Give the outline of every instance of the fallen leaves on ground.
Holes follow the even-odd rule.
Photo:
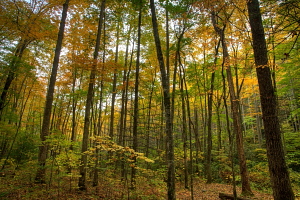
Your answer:
[[[194,183],[194,195],[193,195],[195,200],[220,200],[219,195],[219,193],[233,194],[233,188],[231,185],[214,183],[208,184],[201,180],[195,180]],[[260,192],[256,191],[254,191],[253,190],[254,196],[250,197],[246,197],[253,200],[272,200],[274,199],[272,195],[270,194]],[[188,200],[192,199],[191,196],[191,191],[188,189],[180,189],[177,193],[177,199],[180,200]],[[237,186],[237,195],[240,196],[241,192],[241,188]],[[178,184],[178,188],[184,188],[184,186]]]

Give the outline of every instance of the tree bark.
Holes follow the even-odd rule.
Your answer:
[[[196,173],[200,174],[199,163],[201,162],[199,157],[200,157],[199,155],[201,151],[201,143],[199,133],[199,120],[198,113],[198,109],[195,105],[194,110],[194,124],[195,128],[194,126],[195,148],[196,154],[195,158],[196,170],[195,168]]]
[[[139,80],[140,60],[140,56],[141,36],[141,32],[142,12],[142,0],[140,0],[139,5],[138,26],[138,34],[137,49],[136,68],[135,77],[135,84],[134,99],[134,103],[133,122],[133,150],[136,151],[137,151],[138,145],[138,125],[139,111],[138,113],[139,105],[138,103],[139,99]],[[134,157],[133,160],[134,160],[132,169],[131,180],[131,187],[134,188],[135,188],[136,180],[136,157]]]
[[[157,57],[159,63],[161,74],[161,78],[164,100],[163,98],[165,113],[165,121],[166,125],[165,129],[167,138],[167,145],[166,149],[167,159],[167,169],[168,167],[167,177],[168,199],[170,200],[174,200],[176,199],[175,190],[175,177],[174,154],[174,145],[172,129],[171,103],[170,101],[169,80],[166,72],[163,55],[159,36],[157,20],[155,8],[154,0],[150,0],[150,6],[152,18],[153,32],[156,47]]]
[[[246,161],[243,144],[242,123],[241,121],[239,105],[239,100],[237,96],[234,88],[234,84],[232,76],[230,62],[230,58],[225,39],[224,31],[225,27],[222,29],[218,27],[216,20],[216,15],[213,11],[212,14],[212,20],[214,28],[216,32],[219,36],[221,40],[223,51],[223,64],[226,69],[227,79],[229,90],[231,105],[232,114],[233,120],[234,130],[236,137],[237,150],[238,150],[239,163],[242,185],[242,194],[245,195],[253,195],[250,185],[248,172],[247,168]]]
[[[276,95],[272,83],[270,67],[268,62],[267,49],[264,30],[260,11],[259,2],[258,0],[252,0],[247,2],[248,11],[252,35],[253,46],[256,69],[259,87],[262,111],[262,116],[264,125],[269,169],[273,191],[274,200],[293,200],[295,199],[289,176],[288,168],[286,164],[280,130],[280,126],[277,114]]]
[[[123,72],[123,84],[122,91],[121,104],[120,121],[119,130],[119,134],[118,143],[123,146],[123,139],[125,130],[124,129],[124,119],[126,114],[125,111],[125,96],[127,92],[126,88],[127,88],[128,83],[128,79],[127,74],[129,70],[127,69],[128,67],[128,65],[129,49],[131,32],[132,28],[131,25],[130,25],[127,37],[126,45],[125,58],[124,68],[125,68]]]
[[[35,179],[36,184],[37,183],[45,183],[46,168],[45,168],[48,150],[48,146],[45,142],[49,133],[50,122],[52,107],[56,78],[59,64],[59,60],[62,47],[62,43],[64,35],[65,24],[67,16],[67,13],[69,5],[69,0],[66,0],[64,4],[63,3],[63,8],[59,31],[58,34],[57,43],[56,45],[54,58],[52,70],[47,93],[46,98],[44,113],[42,128],[40,136],[40,138],[42,142],[41,146],[39,148],[38,161],[39,167],[38,167]]]
[[[225,111],[226,121],[226,127],[228,135],[229,141],[229,156],[231,163],[230,162],[231,168],[232,176],[233,194],[235,198],[237,197],[235,172],[234,167],[234,161],[233,150],[234,148],[233,143],[234,135],[231,134],[231,131],[229,117],[227,104],[226,89],[226,84],[224,72],[224,65],[222,65],[222,73],[223,91],[224,92],[223,99]]]
[[[184,167],[184,178],[185,188],[187,189],[189,188],[188,177],[189,176],[188,171],[187,152],[187,125],[186,108],[185,101],[184,86],[183,73],[181,69],[182,65],[179,69],[179,74],[180,88],[180,92],[182,111],[182,135],[183,149]],[[178,59],[180,59],[180,55],[179,54]]]
[[[147,114],[147,127],[146,132],[147,130],[146,147],[146,151],[145,156],[148,157],[149,155],[150,139],[151,120],[152,117],[153,119],[153,116],[151,116],[151,112],[152,102],[154,90],[156,78],[156,74],[154,71],[154,76],[152,81],[151,88],[149,95],[148,111]]]
[[[110,124],[109,135],[112,140],[114,136],[114,125],[115,103],[116,97],[117,75],[117,69],[115,66],[113,77],[113,83],[112,94],[111,109]],[[117,25],[116,42],[115,62],[115,64],[117,64],[119,55],[119,38],[120,26],[120,22],[119,20]]]
[[[189,165],[190,175],[190,186],[191,196],[191,200],[194,200],[194,187],[193,182],[194,184],[193,173],[193,156],[192,133],[192,129],[195,129],[195,127],[193,123],[193,121],[191,117],[191,111],[189,94],[187,84],[186,77],[185,79],[186,75],[184,68],[182,69],[183,73],[183,77],[185,90],[186,99],[187,111],[189,123],[189,132],[188,130],[189,142],[190,149],[189,154],[190,154],[189,157],[190,161]]]
[[[212,109],[213,99],[214,85],[215,75],[215,71],[213,71],[211,76],[210,89],[208,95],[208,109],[207,107],[208,112],[207,131],[207,145],[206,164],[206,169],[207,179],[207,183],[211,183],[212,181],[211,159],[212,143]],[[220,39],[219,41],[215,49],[216,49],[214,63],[214,65],[216,65],[219,47],[220,45]]]
[[[87,154],[85,153],[88,149],[89,134],[90,122],[90,113],[92,105],[93,98],[94,92],[94,88],[96,73],[97,62],[100,46],[100,41],[102,28],[105,5],[106,0],[102,0],[101,8],[100,13],[98,25],[97,39],[96,40],[94,55],[93,57],[94,61],[90,75],[88,91],[87,95],[85,113],[83,134],[82,145],[81,154],[82,152],[81,159],[81,163],[79,171],[81,176],[79,178],[78,184],[79,190],[85,190],[87,189],[86,184],[86,179],[87,173],[86,169],[87,163]]]
[[[72,72],[73,79],[72,82],[72,113],[72,126],[71,137],[71,141],[70,150],[73,150],[73,145],[76,140],[76,125],[77,127],[76,120],[76,116],[77,100],[77,95],[75,95],[76,80],[77,72],[77,68],[75,68]]]

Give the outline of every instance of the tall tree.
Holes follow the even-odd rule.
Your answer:
[[[213,71],[211,76],[210,85],[210,89],[208,95],[208,114],[207,133],[207,146],[206,169],[207,179],[207,183],[211,183],[212,181],[211,159],[212,143],[212,112],[213,96],[215,84],[214,82],[215,78],[215,71]],[[214,63],[213,67],[215,67],[217,63],[217,60],[218,52],[220,44],[220,39],[219,41],[215,48],[215,56]]]
[[[127,74],[129,70],[127,69],[128,67],[129,48],[130,42],[131,32],[132,28],[130,24],[130,26],[127,35],[126,47],[125,54],[124,68],[123,75],[123,83],[121,100],[120,119],[119,131],[119,135],[118,144],[123,146],[124,144],[123,145],[124,131],[125,133],[124,126],[125,126],[124,122],[125,114],[126,114],[125,109],[125,102],[126,98],[125,97],[129,91],[125,89],[127,88],[128,90],[128,78]]]
[[[269,169],[272,184],[274,199],[277,200],[291,200],[295,199],[290,180],[288,169],[286,164],[283,146],[281,137],[280,128],[277,112],[276,97],[272,83],[270,67],[269,66],[266,42],[263,24],[258,0],[247,1],[247,5],[252,35],[253,46],[256,69],[259,87],[262,111],[262,116],[264,125]]]
[[[89,134],[90,122],[90,115],[91,111],[94,92],[94,89],[96,73],[97,65],[98,61],[97,61],[99,53],[100,46],[100,42],[104,13],[106,0],[102,0],[99,18],[97,35],[95,47],[93,58],[93,64],[92,69],[90,75],[88,90],[85,110],[84,125],[83,136],[81,153],[82,153],[81,157],[80,174],[81,175],[78,182],[78,186],[80,190],[85,190],[87,189],[86,184],[87,168],[86,170],[87,162],[87,154],[85,153],[88,149]]]
[[[45,176],[46,170],[45,166],[46,162],[48,149],[48,145],[44,142],[49,134],[50,120],[51,116],[53,99],[56,80],[57,73],[59,64],[60,54],[61,52],[65,26],[69,4],[70,0],[66,0],[64,4],[63,5],[62,17],[61,18],[59,30],[57,40],[51,75],[49,82],[44,111],[43,122],[40,137],[42,144],[39,148],[38,160],[39,166],[36,174],[35,181],[35,182],[40,183],[45,183]]]
[[[235,91],[234,83],[233,81],[230,62],[230,57],[225,38],[225,30],[226,26],[225,24],[222,30],[217,24],[216,18],[217,16],[215,12],[211,12],[212,21],[213,25],[216,32],[219,35],[221,42],[223,50],[223,64],[226,69],[227,79],[230,97],[232,114],[233,120],[234,130],[236,137],[237,151],[238,149],[239,164],[242,183],[242,194],[245,195],[253,195],[250,185],[248,172],[247,168],[245,155],[243,143],[242,122],[240,117],[239,100],[236,92]]]
[[[135,84],[134,99],[133,124],[133,150],[136,151],[137,151],[138,145],[138,125],[139,111],[138,113],[139,105],[138,103],[139,99],[139,81],[140,61],[140,51],[141,41],[142,13],[142,6],[143,8],[142,2],[143,4],[142,0],[139,0],[138,4],[139,8],[138,23],[138,30],[137,53],[135,73]],[[132,168],[132,179],[131,184],[133,188],[135,188],[136,168],[134,165]],[[136,161],[136,157],[134,157],[134,164]]]
[[[150,4],[151,14],[152,18],[153,32],[156,48],[157,57],[159,64],[161,75],[161,79],[164,99],[163,99],[165,115],[165,121],[166,125],[165,129],[167,138],[166,155],[167,153],[167,165],[168,169],[167,176],[168,200],[174,200],[176,199],[175,190],[175,176],[174,153],[174,145],[172,127],[171,105],[170,96],[169,79],[166,72],[164,61],[159,34],[155,6],[154,0],[150,0]]]
[[[11,48],[15,44],[17,44],[12,52],[13,56],[9,59],[8,70],[4,73],[8,75],[7,76],[3,85],[1,89],[0,102],[0,120],[4,107],[8,105],[7,98],[9,94],[9,90],[20,71],[22,64],[23,63],[28,61],[23,58],[25,50],[29,47],[28,46],[34,42],[32,41],[42,40],[51,37],[55,37],[57,33],[49,32],[49,28],[55,26],[50,24],[49,10],[56,6],[55,4],[44,4],[40,2],[19,1],[7,0],[0,3],[1,10],[0,19],[0,49],[7,49],[0,54],[3,59],[2,55],[8,56],[5,52],[10,52],[6,50]]]
[[[114,127],[115,109],[115,105],[117,90],[117,68],[115,67],[113,75],[113,80],[112,93],[111,106],[111,110],[110,123],[109,136],[110,136],[112,140],[114,136]],[[119,55],[119,44],[120,26],[120,16],[116,16],[118,17],[117,27],[116,38],[116,45],[115,60],[115,64],[117,64]]]
[[[184,87],[183,70],[183,66],[181,63],[180,58],[180,54],[178,59],[179,59],[180,64],[179,73],[180,88],[180,92],[182,109],[182,136],[183,148],[184,166],[184,176],[185,188],[189,189],[188,182],[188,171],[187,152],[187,122],[186,111],[185,98]]]

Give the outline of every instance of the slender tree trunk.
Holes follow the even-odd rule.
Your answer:
[[[102,117],[103,109],[103,100],[104,80],[104,76],[105,76],[102,72],[101,76],[100,85],[100,89],[99,100],[100,98],[99,105],[99,110],[97,122],[97,127],[96,136],[101,136],[103,123],[105,123],[102,121],[104,121]],[[99,173],[100,169],[99,168],[100,164],[99,162],[101,157],[100,155],[100,151],[102,151],[98,148],[96,148],[95,157],[95,163],[94,170],[93,175],[94,173],[93,180],[93,187],[94,187],[98,186],[99,182]],[[104,22],[103,24],[103,43],[102,41],[103,46],[102,61],[103,64],[101,69],[103,72],[105,68],[106,50],[106,27]],[[105,20],[105,11],[103,15],[103,20]]]
[[[128,92],[128,79],[127,75],[129,75],[130,70],[126,68],[128,68],[129,47],[130,43],[131,31],[132,29],[131,24],[128,31],[128,32],[126,44],[125,59],[123,75],[123,83],[121,101],[121,107],[120,116],[118,140],[118,144],[122,146],[124,146],[124,141],[125,129],[126,125],[124,121],[126,114],[127,114],[125,110],[125,104],[127,104],[127,100],[125,97],[127,96]],[[121,159],[120,163],[121,175],[121,181],[124,181],[125,179],[125,163],[124,159]]]
[[[99,137],[101,135],[102,125],[102,112],[103,94],[103,81],[101,78],[100,85],[100,90],[99,99],[100,97],[99,106],[99,110],[97,122],[97,129],[95,131],[95,135]],[[93,176],[93,187],[94,187],[98,186],[99,180],[99,165],[100,149],[98,148],[96,148],[95,157],[94,178]],[[104,69],[104,66],[103,65],[102,70]],[[104,61],[103,62],[104,64]]]
[[[220,114],[221,114],[220,110],[222,98],[222,94],[220,98],[219,96],[219,94],[217,91],[217,102],[215,103],[216,109],[217,120],[217,124],[218,140],[218,151],[220,151],[222,147],[222,136],[221,123]]]
[[[242,194],[248,196],[253,194],[251,190],[245,156],[243,144],[242,123],[241,121],[239,105],[239,99],[238,99],[234,88],[234,84],[232,76],[230,62],[230,58],[225,39],[224,31],[225,27],[224,28],[224,29],[219,28],[216,21],[216,14],[212,12],[212,20],[215,31],[216,31],[220,38],[222,43],[223,53],[223,64],[226,69],[227,79],[228,84],[231,103],[231,107],[233,120],[234,130],[236,136],[236,140],[238,152],[240,172],[241,176],[242,184]]]
[[[48,146],[45,142],[46,139],[49,134],[50,120],[53,100],[55,85],[58,68],[59,64],[59,60],[61,51],[63,38],[64,36],[64,32],[67,15],[68,8],[69,4],[69,0],[66,0],[64,4],[63,3],[63,8],[59,31],[57,41],[54,58],[51,76],[50,79],[47,93],[46,98],[42,128],[41,132],[40,137],[42,144],[39,148],[38,160],[39,166],[36,174],[35,181],[37,183],[45,183],[46,168],[45,168],[48,150]]]
[[[73,77],[72,86],[72,95],[72,124],[71,137],[71,141],[70,150],[73,150],[73,145],[76,140],[76,125],[77,127],[76,120],[76,115],[77,99],[77,95],[75,95],[76,79],[77,72],[77,68],[75,66],[75,68],[72,72]]]
[[[210,89],[208,95],[208,109],[207,107],[208,112],[207,129],[207,146],[206,169],[207,179],[207,183],[211,183],[212,181],[211,159],[212,143],[212,111],[213,97],[214,87],[215,73],[213,70],[211,77]],[[218,53],[218,51],[220,44],[220,40],[217,45],[215,54],[214,65],[216,65]]]
[[[184,180],[185,188],[187,189],[189,188],[188,177],[189,179],[188,172],[187,153],[187,126],[186,107],[185,102],[184,85],[184,81],[182,76],[183,73],[180,66],[179,74],[180,82],[180,91],[182,110],[182,137],[183,147],[184,165]],[[180,59],[180,56],[177,58]]]
[[[133,60],[134,48],[132,48],[132,50],[130,59],[129,68],[126,76],[126,80],[125,95],[124,110],[125,116],[124,114],[123,128],[124,132],[123,133],[123,138],[122,143],[125,147],[126,144],[124,143],[126,142],[125,138],[127,127],[127,121],[128,115],[127,117],[128,105],[128,101],[131,101],[128,99],[129,83],[130,75],[131,73]],[[131,131],[130,125],[129,128]],[[134,44],[133,45],[134,47]]]
[[[187,129],[186,110],[184,92],[182,72],[181,67],[179,67],[180,89],[180,93],[182,105],[182,139],[183,143],[184,159],[184,178],[185,188],[188,188],[188,174],[187,153]],[[171,107],[171,111],[172,121],[174,120],[175,104],[176,85],[176,81],[177,69],[180,62],[181,64],[180,49],[181,41],[183,37],[185,31],[184,27],[182,31],[180,34],[177,39],[177,45],[176,50],[174,67],[173,78],[173,87],[172,94]]]
[[[207,148],[206,141],[207,121],[207,114],[208,116],[207,109],[207,95],[206,93],[202,91],[200,86],[202,86],[203,89],[206,90],[207,75],[201,76],[198,75],[202,73],[205,74],[206,74],[203,68],[203,72],[198,72],[198,70],[195,65],[194,69],[196,73],[196,83],[198,91],[199,97],[200,109],[201,113],[202,129],[202,136],[200,136],[200,146],[199,150],[205,152],[206,152],[206,146]],[[204,63],[206,63],[206,53],[204,48],[203,58],[204,56]],[[205,93],[204,98],[203,95],[200,95],[201,93]],[[199,81],[203,79],[203,84]],[[203,102],[204,100],[204,104]]]
[[[99,99],[100,99],[99,105],[99,109],[98,126],[98,136],[99,136],[105,131],[102,131],[102,127],[104,122],[104,119],[102,119],[103,107],[103,102],[104,96],[103,98],[104,84],[104,80],[105,74],[101,74],[100,89]],[[103,23],[103,44],[102,61],[103,64],[101,69],[103,72],[105,68],[106,56],[106,25],[107,24]],[[105,11],[103,15],[103,20],[105,20]],[[99,159],[99,155],[97,158]],[[104,115],[106,114],[105,112]]]
[[[168,78],[170,75],[170,42],[169,25],[169,12],[168,10],[169,0],[166,0],[166,10],[165,8],[166,14],[166,69],[167,73],[166,71]]]
[[[293,200],[295,199],[290,180],[288,169],[286,163],[280,130],[280,126],[277,114],[276,96],[272,82],[270,69],[268,61],[266,41],[265,40],[265,35],[260,11],[259,2],[258,0],[247,1],[248,11],[252,35],[253,46],[256,68],[256,70],[259,86],[260,95],[262,111],[266,140],[267,153],[269,165],[269,169],[273,190],[274,200]]]
[[[152,117],[151,114],[152,101],[154,90],[156,77],[156,73],[154,71],[154,75],[151,87],[151,90],[149,96],[148,110],[147,117],[147,131],[146,129],[147,133],[146,148],[146,152],[145,154],[147,158],[149,155],[150,140],[150,136],[151,120]]]
[[[164,104],[166,125],[165,129],[167,138],[167,145],[166,149],[167,159],[167,164],[168,170],[167,177],[168,199],[170,200],[174,200],[176,199],[175,190],[175,177],[174,154],[174,145],[172,129],[171,103],[170,101],[169,80],[166,72],[163,55],[160,42],[158,27],[156,14],[154,0],[150,0],[150,6],[152,18],[153,32],[156,47],[157,57],[159,63],[161,74],[162,87],[163,91],[164,99],[163,98]]]
[[[175,104],[176,88],[176,79],[177,75],[178,61],[178,53],[180,49],[179,50],[180,46],[179,48],[180,40],[180,36],[177,41],[177,47],[175,55],[174,69],[173,74],[173,82],[172,87],[171,104],[171,113],[172,121],[174,120]]]
[[[139,111],[138,113],[139,105],[139,80],[140,60],[141,33],[141,29],[142,25],[141,26],[142,18],[142,0],[140,0],[139,5],[138,26],[138,33],[137,52],[136,64],[135,81],[134,101],[133,122],[133,150],[136,151],[137,151],[138,145],[138,125]],[[134,157],[133,160],[134,160],[132,170],[131,177],[131,187],[134,188],[136,187],[136,165],[136,157]]]
[[[10,64],[10,69],[3,89],[0,98],[0,119],[1,121],[2,112],[4,108],[5,107],[7,94],[12,82],[15,78],[16,73],[18,68],[19,62],[21,61],[23,54],[24,51],[27,47],[32,41],[33,40],[21,39],[18,44],[13,58],[11,63]]]
[[[210,183],[212,182],[212,178],[211,161],[212,141],[212,101],[214,86],[215,71],[214,73],[213,71],[211,78],[211,87],[208,96],[208,113],[207,132],[207,145],[206,164],[206,168],[207,182],[205,183]]]
[[[226,127],[228,135],[229,141],[229,155],[231,163],[232,180],[233,190],[233,194],[235,199],[237,199],[236,183],[236,179],[234,167],[234,161],[233,150],[234,148],[233,143],[234,135],[231,134],[230,124],[228,110],[226,98],[226,84],[224,72],[224,66],[222,66],[222,73],[223,89],[224,93],[223,98],[225,110],[226,118]]]
[[[114,123],[115,105],[116,96],[117,76],[117,68],[114,69],[113,80],[112,96],[111,105],[111,111],[110,122],[110,126],[109,135],[112,140],[114,136]],[[116,39],[117,37],[116,45],[115,60],[116,65],[118,61],[119,51],[119,39],[120,25],[120,21],[118,21],[117,28]]]
[[[130,25],[129,29],[126,44],[125,58],[124,69],[125,67],[123,74],[123,84],[122,91],[121,104],[120,121],[119,132],[119,136],[118,143],[121,145],[125,145],[121,142],[123,141],[124,133],[124,116],[126,115],[125,110],[125,100],[126,88],[128,80],[127,75],[128,69],[128,62],[129,50],[131,31],[132,27]]]
[[[184,68],[182,68],[183,72],[183,78],[185,90],[186,102],[187,107],[187,111],[189,123],[189,129],[188,133],[189,139],[189,143],[190,149],[189,154],[190,162],[189,166],[190,174],[190,183],[191,199],[194,200],[194,187],[193,182],[194,184],[193,175],[193,171],[194,173],[193,166],[193,154],[192,137],[192,129],[195,129],[195,127],[192,120],[191,115],[190,103],[188,89],[186,79],[186,74]]]
[[[173,78],[172,94],[171,101],[171,112],[172,122],[174,118],[175,104],[176,86],[176,81],[177,73],[178,63],[180,63],[179,58],[180,60],[180,48],[181,42],[183,38],[183,36],[185,32],[185,28],[183,28],[182,32],[180,34],[177,39],[177,43],[175,57],[174,67]],[[169,59],[168,56],[167,59]],[[169,64],[168,62],[167,64]]]
[[[93,57],[94,61],[90,75],[88,90],[86,102],[85,112],[84,125],[83,134],[82,145],[81,154],[82,152],[81,159],[81,163],[79,171],[81,176],[79,177],[78,186],[80,190],[85,190],[87,189],[86,182],[87,172],[86,168],[87,164],[87,154],[85,153],[88,149],[90,122],[90,116],[93,98],[96,73],[96,69],[98,61],[97,62],[100,46],[101,33],[102,29],[103,19],[105,8],[105,4],[106,0],[102,0],[101,8],[99,17],[98,28],[97,37],[95,47],[94,55]]]
[[[195,123],[194,121],[195,126],[194,130],[195,138],[196,156],[195,161],[196,159],[196,172],[199,173],[200,173],[199,165],[198,165],[200,162],[199,154],[201,151],[201,143],[199,133],[199,124],[198,109],[195,105],[194,108],[194,113]]]
[[[262,122],[261,115],[258,113],[262,113],[261,112],[259,105],[259,101],[256,99],[256,95],[255,93],[254,100],[254,104],[255,110],[256,116],[255,114],[256,122],[256,130],[258,138],[259,146],[262,147],[263,145],[262,127]]]

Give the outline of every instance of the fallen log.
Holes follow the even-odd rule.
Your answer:
[[[219,198],[222,200],[234,200],[234,195],[222,193],[219,193]],[[250,200],[250,199],[239,197],[235,198],[238,200]]]

